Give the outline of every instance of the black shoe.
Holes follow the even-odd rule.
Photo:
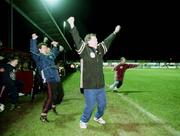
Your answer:
[[[22,108],[21,107],[21,106],[13,104],[11,104],[11,106],[9,110],[12,111],[18,109]]]
[[[11,111],[15,110],[16,106],[15,104],[11,104],[11,106],[9,110]]]
[[[56,108],[52,108],[52,111],[57,115],[58,115],[58,111],[57,113]]]
[[[40,118],[41,121],[44,122],[49,122],[48,118],[47,120],[47,115],[41,115]]]

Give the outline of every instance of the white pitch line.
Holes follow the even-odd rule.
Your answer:
[[[120,129],[119,132],[119,136],[127,136],[124,130],[122,129]]]
[[[131,100],[129,100],[131,99],[121,94],[117,93],[120,97],[121,96],[122,99],[127,102],[133,106],[141,112],[149,117],[150,119],[159,124],[163,124],[163,127],[170,133],[174,136],[180,136],[180,132],[173,128],[169,125],[165,124],[165,122],[151,113],[147,111],[140,106],[136,103]],[[110,86],[106,84],[107,88],[108,87]]]
[[[156,116],[149,112],[144,109],[136,103],[131,100],[127,97],[122,95],[123,94],[117,94],[122,97],[121,98],[133,106],[141,112],[149,117],[150,119],[159,124],[163,124],[163,127],[170,133],[174,136],[180,136],[180,132],[168,125],[162,120]]]

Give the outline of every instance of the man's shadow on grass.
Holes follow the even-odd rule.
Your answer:
[[[89,125],[88,129],[91,129],[93,131],[102,131],[103,134],[103,132],[107,134],[108,134],[108,133],[112,135],[119,135],[124,132],[128,133],[131,132],[141,133],[142,131],[142,129],[147,128],[157,127],[158,128],[167,124],[154,123],[154,122],[141,123],[137,123],[131,122],[133,123],[129,122],[131,123],[108,123],[102,126],[98,126],[98,124],[94,125]]]
[[[148,93],[153,91],[135,91],[137,90],[133,91],[122,91],[118,90],[112,91],[114,90],[109,90],[105,92],[117,93],[121,94],[126,95],[134,93]]]
[[[73,103],[71,102],[83,101],[83,99],[81,98],[65,98],[64,100],[63,98],[62,104],[65,105]]]
[[[76,116],[78,116],[82,113],[77,113],[79,112],[75,113],[71,113],[63,114],[59,114],[57,118],[53,121],[50,122],[54,122],[56,125],[57,126],[61,127],[62,128],[67,128],[69,124],[71,124],[73,121],[74,123],[77,118]]]

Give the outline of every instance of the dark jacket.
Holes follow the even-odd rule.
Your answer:
[[[57,66],[55,64],[55,62],[54,62],[59,52],[57,47],[53,47],[51,51],[48,55],[45,55],[39,52],[39,50],[37,46],[37,40],[35,40],[31,39],[30,42],[30,51],[32,55],[32,57],[35,61],[38,69],[40,72],[44,83],[49,82],[59,82],[60,80],[60,78]]]
[[[5,71],[1,73],[2,78],[2,82],[14,82],[16,79],[16,68],[10,64],[8,63],[5,64],[0,67],[4,68]]]
[[[103,70],[103,57],[107,51],[110,46],[111,43],[115,37],[115,34],[113,33],[106,38],[105,40],[98,44],[97,50],[86,45],[86,43],[82,40],[76,27],[75,27],[69,31],[71,32],[77,51],[81,58],[80,62],[81,66],[81,76],[80,87],[86,89],[93,89],[102,88],[105,86]]]

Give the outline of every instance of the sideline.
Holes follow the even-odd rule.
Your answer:
[[[142,113],[144,114],[149,118],[155,122],[159,124],[163,124],[163,126],[165,129],[166,130],[174,136],[180,136],[180,132],[173,128],[169,125],[168,125],[162,120],[156,116],[149,112],[144,109],[136,103],[134,102],[129,98],[128,97],[118,93],[115,94],[119,95],[122,99],[123,100],[127,102],[138,110]],[[105,84],[107,85],[105,86],[109,88],[109,85]]]

